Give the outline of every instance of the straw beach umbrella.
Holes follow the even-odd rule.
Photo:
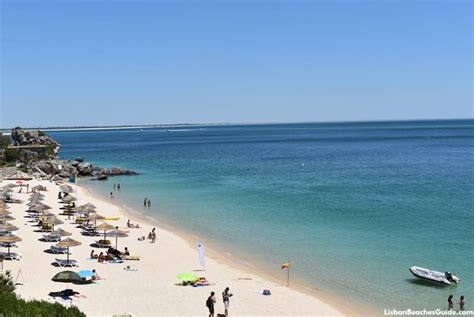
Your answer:
[[[128,237],[128,233],[127,231],[119,230],[117,226],[116,229],[112,231],[108,232],[109,237],[115,237],[116,239],[116,243],[115,247],[117,250],[118,246],[118,237]]]
[[[52,229],[53,232],[54,230],[54,226],[57,225],[63,224],[63,222],[59,219],[55,217],[47,217],[42,220],[43,224],[47,224],[51,225]]]
[[[0,235],[0,242],[5,243],[7,244],[8,252],[8,256],[10,256],[10,250],[11,244],[17,242],[22,241],[22,239],[21,238],[17,236],[12,234],[13,233],[9,233],[5,235]]]
[[[106,240],[106,231],[111,230],[115,228],[116,227],[105,222],[104,222],[102,223],[96,227],[96,230],[101,231],[103,230],[104,232],[104,240]]]
[[[87,219],[90,221],[94,221],[94,227],[96,227],[96,224],[97,220],[101,220],[105,219],[105,217],[96,213],[91,213],[93,214],[89,214]]]
[[[4,209],[0,208],[0,215],[7,215],[12,213],[12,212],[6,209]]]
[[[14,231],[19,230],[19,228],[7,222],[6,223],[0,224],[0,233],[6,232],[10,232]]]
[[[53,235],[61,237],[68,236],[72,235],[73,234],[61,228],[59,228],[51,232],[51,235]]]
[[[14,220],[16,219],[8,214],[1,214],[0,217],[0,223],[3,222]]]
[[[97,207],[94,205],[90,203],[87,203],[81,206],[83,207],[87,210],[95,210]]]
[[[70,238],[67,238],[61,241],[56,244],[57,247],[63,248],[67,247],[68,250],[67,255],[67,261],[69,261],[69,248],[81,245],[81,242],[78,241]]]

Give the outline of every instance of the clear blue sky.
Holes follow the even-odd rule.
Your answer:
[[[450,0],[442,1],[341,1],[145,1],[43,1],[1,0],[1,126],[55,126],[227,122],[335,121],[360,120],[443,118],[468,118],[473,116],[472,23],[473,8],[471,1]]]

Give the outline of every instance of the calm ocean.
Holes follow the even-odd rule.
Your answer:
[[[292,274],[300,283],[380,308],[445,309],[448,295],[466,295],[468,310],[474,305],[474,120],[456,121],[286,124],[188,127],[134,130],[50,132],[63,146],[60,154],[62,158],[74,158],[79,155],[96,165],[107,167],[119,166],[140,172],[140,176],[112,178],[104,182],[87,182],[88,186],[104,194],[111,192],[113,183],[121,183],[122,190],[116,197],[131,207],[142,210],[144,196],[151,198],[153,207],[148,211],[172,225],[200,236],[205,241],[212,241],[228,252],[242,255],[246,260],[265,268],[273,276],[285,278],[278,266],[289,259],[292,263]],[[460,285],[447,287],[431,286],[413,279],[408,269],[412,264],[442,271],[450,270],[461,278]]]

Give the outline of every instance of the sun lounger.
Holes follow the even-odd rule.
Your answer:
[[[53,235],[49,234],[51,235],[43,235],[43,239],[48,242],[55,242],[60,241],[60,236],[56,235]]]
[[[85,228],[84,228],[82,232],[83,235],[90,236],[100,236],[100,233],[97,231],[93,229]]]
[[[20,260],[22,256],[20,253],[9,252],[11,253],[7,254],[9,253],[2,253],[2,254],[4,258],[4,259],[9,260]]]
[[[53,245],[51,245],[49,250],[53,253],[56,254],[67,254],[68,252],[68,248],[65,248],[57,247]],[[70,252],[69,254],[71,254]]]
[[[140,260],[140,256],[138,256],[124,255],[120,257],[124,260],[136,260],[136,261]]]
[[[109,240],[97,240],[96,243],[97,246],[101,248],[107,248],[111,246],[111,241]]]
[[[72,260],[58,259],[56,258],[54,263],[58,264],[61,267],[68,267],[66,266],[74,267],[78,267],[77,262],[76,260]]]
[[[0,247],[6,248],[10,247],[11,248],[16,248],[17,246],[17,244],[15,243],[0,242]]]

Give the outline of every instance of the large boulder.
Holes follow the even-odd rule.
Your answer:
[[[79,163],[76,167],[76,168],[78,175],[83,176],[85,176],[92,175],[93,169],[93,168],[92,164],[85,162],[87,163]]]

